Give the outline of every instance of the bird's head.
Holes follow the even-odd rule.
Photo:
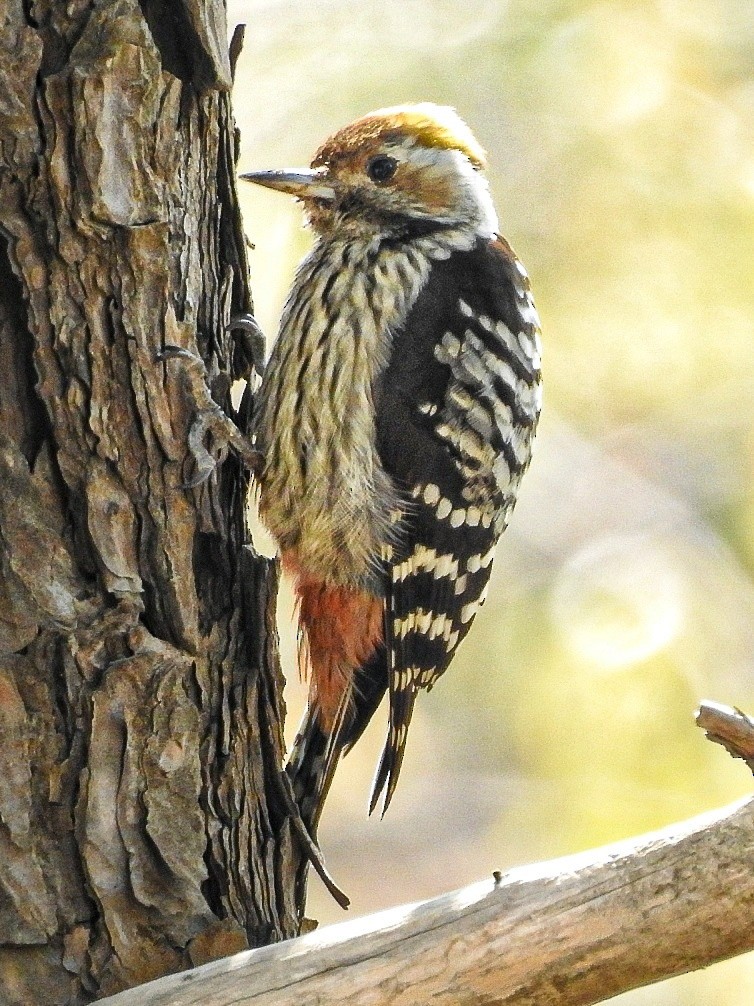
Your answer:
[[[314,230],[327,237],[384,235],[407,238],[443,230],[466,230],[490,236],[497,229],[497,222],[483,171],[486,164],[484,152],[465,123],[452,108],[425,103],[381,109],[359,119],[335,133],[317,151],[309,169],[244,173],[241,178],[294,195],[302,201]]]

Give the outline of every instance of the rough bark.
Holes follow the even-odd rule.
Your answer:
[[[244,244],[235,197],[235,142],[228,92],[230,77],[222,0],[199,2],[8,0],[2,9],[0,76],[0,498],[0,1004],[80,1003],[222,955],[297,934],[299,913],[292,894],[299,853],[275,794],[283,744],[281,686],[273,621],[276,571],[245,542],[246,475],[232,456],[198,489],[184,488],[195,469],[186,443],[198,408],[184,361],[157,359],[164,345],[184,346],[204,358],[214,399],[230,410],[230,384],[245,368],[244,355],[224,328],[230,317],[250,307]]]

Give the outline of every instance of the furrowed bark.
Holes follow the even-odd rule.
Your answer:
[[[251,305],[244,242],[235,195],[235,145],[223,3],[99,3],[10,2],[3,8],[0,71],[0,731],[0,1003],[80,1003],[213,958],[297,934],[300,911],[291,893],[300,855],[273,781],[283,759],[281,683],[274,626],[276,568],[247,545],[244,511],[248,476],[233,456],[196,489],[184,488],[196,469],[186,443],[198,409],[183,360],[157,357],[165,345],[183,346],[203,358],[213,398],[229,410],[231,382],[249,368],[225,325]]]

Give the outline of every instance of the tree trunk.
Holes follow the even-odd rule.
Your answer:
[[[281,686],[274,621],[276,568],[245,543],[246,474],[234,456],[197,488],[185,488],[196,469],[187,445],[200,402],[185,360],[158,358],[165,345],[183,346],[202,357],[213,398],[229,411],[231,382],[244,371],[244,356],[225,328],[230,317],[250,307],[245,253],[234,184],[235,143],[229,97],[230,77],[222,2],[107,0],[99,3],[5,0],[0,80],[0,599],[0,1004],[82,1003],[227,953],[297,935],[300,912],[292,891],[301,856],[275,788],[283,751]]]

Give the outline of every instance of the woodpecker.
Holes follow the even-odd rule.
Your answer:
[[[486,179],[484,151],[455,110],[428,102],[376,110],[338,131],[318,149],[309,169],[253,172],[240,177],[298,198],[316,239],[299,267],[282,314],[279,332],[257,396],[254,424],[256,444],[264,459],[258,476],[260,515],[279,544],[283,568],[294,580],[298,608],[300,648],[309,683],[308,707],[287,766],[303,819],[313,835],[339,759],[359,738],[387,691],[389,699],[387,737],[371,793],[370,814],[383,794],[383,815],[394,795],[417,693],[430,689],[447,668],[485,598],[495,546],[516,501],[521,478],[528,465],[541,402],[539,325],[526,271],[501,235]]]

